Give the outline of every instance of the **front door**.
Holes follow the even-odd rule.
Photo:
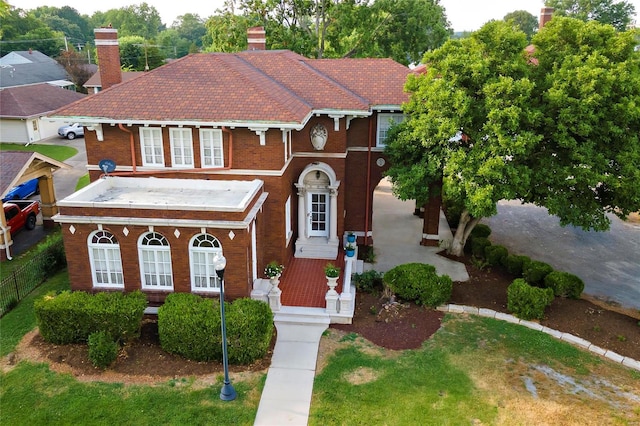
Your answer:
[[[309,237],[329,237],[329,194],[322,192],[309,192],[308,194],[308,210],[307,214],[308,220],[308,233]]]

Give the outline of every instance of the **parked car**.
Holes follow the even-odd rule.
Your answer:
[[[38,178],[35,178],[14,187],[3,197],[2,202],[14,200],[21,200],[30,197],[30,196],[39,192],[38,182],[39,182]]]
[[[3,204],[4,212],[8,227],[10,227],[10,232],[12,236],[20,230],[23,229],[32,230],[36,227],[37,216],[40,211],[40,202],[36,200],[34,201],[17,201]]]
[[[78,123],[74,123],[74,124],[63,126],[58,129],[58,133],[60,137],[66,138],[70,140],[74,139],[77,137],[84,137],[84,127]]]

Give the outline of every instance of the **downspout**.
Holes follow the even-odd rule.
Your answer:
[[[176,169],[146,171],[138,172],[136,170],[135,146],[133,134],[130,130],[125,129],[120,122],[119,128],[124,131],[130,134],[131,148],[132,168],[133,168],[132,172],[119,172],[109,173],[110,176],[126,176],[131,174],[142,175],[158,175],[168,173],[177,173]],[[222,127],[221,130],[229,135],[228,165],[223,167],[209,168],[182,169],[178,171],[181,173],[198,173],[212,171],[230,170],[233,165],[233,134],[227,127]]]
[[[3,238],[5,246],[6,256],[7,260],[12,260],[11,252],[10,247],[7,241],[7,234],[11,235],[10,234],[10,228],[8,227],[0,226],[1,230],[3,234]]]
[[[370,118],[369,125],[369,136],[368,140],[367,163],[366,193],[365,212],[365,216],[364,245],[367,246],[369,238],[368,234],[369,228],[369,219],[371,200],[371,190],[370,186],[371,180],[371,168],[373,124],[374,120]]]
[[[117,124],[121,130],[125,132],[129,133],[130,137],[131,163],[132,161],[132,171],[135,175],[136,172],[136,168],[135,147],[133,132],[123,127],[122,123]]]

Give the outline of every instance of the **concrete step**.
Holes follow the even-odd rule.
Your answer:
[[[313,308],[297,307],[283,306],[279,311],[274,314],[274,323],[298,325],[330,325],[330,317],[323,308]]]

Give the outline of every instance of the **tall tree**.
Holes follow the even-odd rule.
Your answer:
[[[92,16],[92,21],[96,27],[111,25],[118,30],[120,36],[140,36],[147,40],[154,40],[160,31],[166,29],[161,20],[159,13],[155,7],[144,2],[138,5],[134,5],[118,9],[112,9],[102,13],[97,13]]]
[[[165,58],[158,49],[158,45],[152,43],[139,36],[126,36],[124,37],[119,37],[120,54],[121,60],[121,65],[123,69],[134,71],[144,71],[154,69],[162,65]]]
[[[527,35],[527,39],[530,40],[537,31],[539,26],[538,20],[535,16],[528,12],[523,10],[516,10],[518,11],[511,12],[505,15],[503,19],[506,22],[512,22],[516,27],[522,31]]]
[[[603,0],[545,0],[545,5],[555,9],[555,13],[561,16],[566,16],[576,18],[584,21],[595,20],[605,24],[611,24],[619,31],[623,31],[627,29],[635,13],[635,8],[633,4],[627,1]]]
[[[27,50],[30,49],[37,50],[49,56],[55,57],[59,54],[60,50],[64,48],[64,34],[53,30],[40,20],[36,18],[32,12],[16,8],[9,6],[8,14],[2,18],[2,42],[0,45],[0,54],[3,55],[11,51]]]
[[[520,200],[546,207],[560,219],[562,225],[573,224],[588,229],[604,230],[608,225],[607,212],[623,217],[640,209],[640,103],[640,63],[632,32],[616,32],[611,26],[565,18],[555,18],[533,38],[534,58],[525,53],[526,35],[499,21],[488,23],[469,38],[449,41],[441,48],[425,55],[428,72],[420,76],[409,76],[406,88],[412,95],[404,110],[409,118],[392,130],[386,149],[391,165],[388,174],[392,180],[395,193],[402,199],[429,199],[429,185],[442,179],[444,197],[461,209],[460,220],[451,249],[452,254],[461,255],[468,235],[481,218],[495,214],[498,200]]]

